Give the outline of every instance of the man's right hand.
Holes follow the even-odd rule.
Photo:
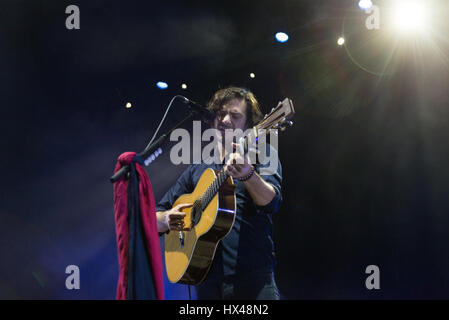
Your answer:
[[[157,212],[158,232],[166,232],[167,230],[182,231],[189,231],[191,228],[185,228],[185,224],[184,219],[186,214],[180,210],[190,207],[194,204],[178,204],[178,205],[169,210],[161,212]]]

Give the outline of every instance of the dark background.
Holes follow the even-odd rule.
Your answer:
[[[449,299],[449,250],[448,231],[449,149],[447,141],[449,112],[447,22],[447,1],[428,1],[438,7],[433,38],[399,45],[389,65],[381,57],[388,51],[374,31],[363,28],[367,15],[359,9],[355,0],[273,1],[75,1],[7,0],[0,3],[0,174],[0,299],[114,299],[118,273],[113,210],[112,186],[109,182],[118,155],[125,151],[142,151],[153,134],[171,98],[179,93],[204,104],[218,88],[230,85],[246,86],[254,92],[266,113],[286,96],[292,99],[296,108],[295,125],[280,136],[279,152],[284,172],[284,204],[275,219],[275,240],[279,263],[276,275],[279,287],[285,299]],[[185,167],[172,165],[168,157],[169,144],[163,156],[147,168],[158,201]],[[79,266],[81,273],[81,290],[65,289],[65,267],[72,264]],[[81,12],[81,30],[67,30],[65,7],[78,4]],[[369,264],[380,267],[380,290],[367,290],[365,269]],[[181,299],[188,297],[186,286],[166,284],[166,298]],[[183,116],[186,107],[175,103],[163,128],[167,129]],[[283,45],[275,41],[274,33],[286,31],[291,39]],[[345,31],[346,47],[339,47],[335,41]],[[168,90],[156,89],[155,83],[162,80],[168,83]],[[127,101],[134,105],[131,109],[124,108]],[[249,72],[254,72],[257,78],[249,79]],[[188,90],[180,90],[184,81]]]

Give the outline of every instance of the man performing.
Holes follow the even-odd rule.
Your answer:
[[[219,242],[209,274],[202,283],[195,287],[198,299],[263,299],[278,300],[280,296],[274,278],[274,270],[276,263],[272,233],[272,215],[277,212],[282,199],[281,190],[281,166],[278,159],[277,171],[267,175],[263,174],[264,164],[251,165],[248,158],[236,152],[226,154],[226,150],[233,150],[224,144],[231,143],[224,139],[226,129],[240,129],[244,131],[254,126],[262,117],[257,100],[251,92],[242,88],[230,87],[216,91],[207,107],[216,114],[212,127],[218,130],[218,150],[222,164],[197,164],[189,166],[164,196],[156,207],[159,232],[184,230],[184,214],[181,210],[189,204],[182,204],[172,208],[173,204],[180,195],[192,192],[200,177],[208,167],[218,171],[224,167],[226,173],[234,179],[236,200],[236,213],[234,225],[228,235]]]

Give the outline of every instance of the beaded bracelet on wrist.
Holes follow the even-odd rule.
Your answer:
[[[246,176],[239,178],[235,178],[238,180],[242,182],[249,180],[253,175],[255,171],[254,166],[251,166],[251,170]]]

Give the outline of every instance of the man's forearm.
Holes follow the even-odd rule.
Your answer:
[[[255,172],[251,178],[243,182],[251,197],[256,205],[260,206],[264,206],[270,203],[276,195],[274,187],[263,179]]]

